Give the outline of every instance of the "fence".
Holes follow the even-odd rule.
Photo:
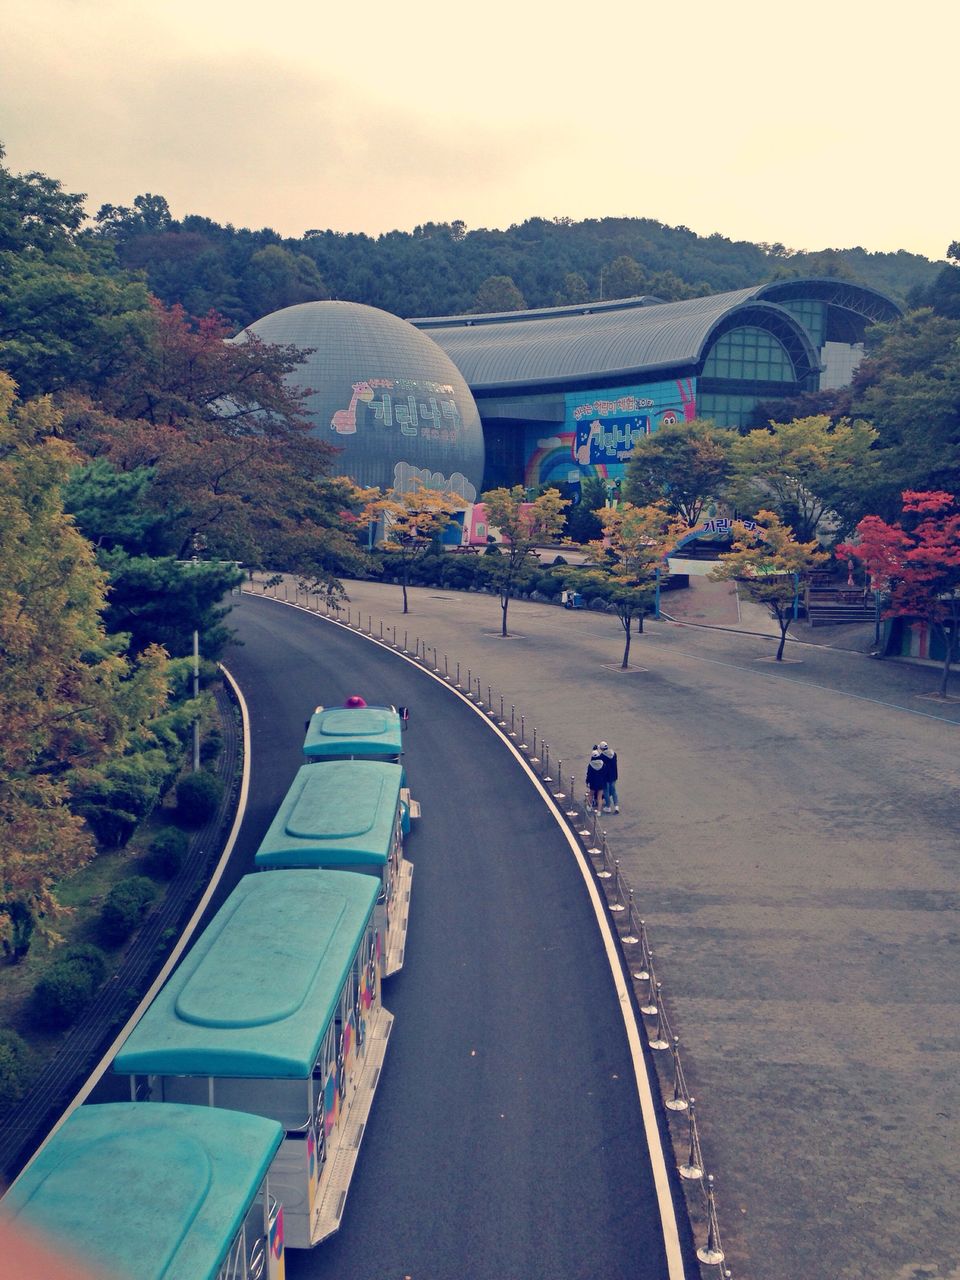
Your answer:
[[[726,1267],[717,1212],[714,1175],[706,1172],[694,1097],[690,1094],[683,1067],[679,1038],[673,1031],[646,924],[635,903],[633,888],[628,884],[586,793],[579,800],[575,774],[565,773],[562,759],[554,759],[539,727],[489,684],[484,687],[479,674],[408,630],[402,631],[348,605],[343,605],[284,576],[276,575],[258,583],[252,580],[248,589],[301,607],[358,632],[424,665],[479,707],[516,746],[553,797],[587,857],[613,923],[652,1055],[668,1120],[678,1172],[682,1180],[697,1246],[696,1254],[707,1276],[732,1280],[732,1272]]]

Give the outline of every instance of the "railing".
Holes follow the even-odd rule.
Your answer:
[[[551,794],[587,856],[616,931],[653,1060],[667,1115],[678,1171],[683,1184],[695,1239],[702,1241],[695,1251],[705,1274],[723,1280],[732,1280],[732,1273],[726,1266],[717,1211],[714,1175],[706,1172],[694,1097],[690,1093],[682,1062],[679,1037],[673,1032],[661,981],[656,971],[646,920],[640,915],[630,886],[586,795],[579,801],[574,775],[568,773],[565,787],[563,760],[551,761],[550,748],[540,731],[514,703],[506,704],[506,695],[487,685],[484,700],[481,677],[444,653],[440,663],[437,649],[415,634],[411,645],[409,630],[402,632],[402,643],[395,628],[367,614],[365,623],[359,610],[327,600],[297,584],[274,578],[262,583],[251,582],[250,590],[302,606],[336,623],[360,632],[422,664],[483,710],[520,752]]]

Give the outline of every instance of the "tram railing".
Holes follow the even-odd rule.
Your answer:
[[[367,614],[365,627],[361,611],[312,591],[288,575],[274,575],[259,583],[251,579],[250,590],[298,605],[350,629],[360,631],[392,649],[422,663],[485,712],[505,734],[551,794],[587,856],[619,940],[622,959],[631,982],[669,1122],[671,1140],[696,1241],[696,1253],[704,1275],[714,1280],[734,1280],[723,1248],[717,1210],[715,1176],[707,1172],[696,1109],[683,1068],[679,1037],[673,1030],[661,980],[657,974],[646,922],[636,906],[634,888],[629,884],[599,822],[599,814],[589,803],[589,792],[578,799],[574,775],[563,773],[563,760],[552,763],[549,747],[540,731],[514,703],[507,704],[505,695],[488,684],[484,701],[480,675],[444,653],[441,670],[437,648],[415,633],[411,648],[409,628],[400,640],[396,626]]]

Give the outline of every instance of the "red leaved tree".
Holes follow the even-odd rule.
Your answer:
[[[856,542],[837,546],[837,556],[858,558],[873,579],[876,588],[888,597],[883,617],[912,617],[925,622],[943,642],[944,662],[939,696],[945,697],[952,662],[957,658],[960,627],[960,498],[944,491],[903,491],[903,508],[900,523],[889,524],[875,516],[866,516],[856,527]]]

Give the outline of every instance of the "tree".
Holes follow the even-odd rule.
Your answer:
[[[732,483],[740,509],[754,509],[774,499],[778,518],[793,529],[798,542],[815,538],[822,520],[845,503],[852,489],[871,483],[878,463],[871,450],[878,435],[868,422],[842,420],[834,426],[825,414],[784,423],[771,421],[768,429],[753,430],[746,435],[734,438],[731,445]]]
[[[853,410],[871,421],[877,429],[884,485],[866,513],[883,513],[893,520],[899,510],[899,497],[903,490],[960,492],[960,319],[950,319],[927,310],[911,313],[895,324],[879,326],[870,331],[870,351],[855,375],[853,390]]]
[[[490,276],[483,281],[475,295],[472,310],[478,313],[485,313],[524,310],[527,305],[523,295],[512,278],[507,275]]]
[[[663,501],[639,507],[625,500],[616,508],[602,510],[599,514],[605,537],[590,544],[589,550],[596,569],[576,571],[567,578],[579,590],[600,587],[615,606],[625,637],[621,669],[628,669],[632,635],[632,623],[636,618],[638,632],[642,634],[644,617],[651,612],[659,573],[666,570],[666,557],[686,531],[686,523],[672,513]]]
[[[718,428],[710,420],[696,420],[661,427],[654,433],[639,440],[630,453],[624,491],[625,500],[641,506],[663,500],[669,510],[681,516],[689,528],[697,525],[706,504],[720,496],[731,470],[730,451],[734,436],[729,430]]]
[[[647,279],[644,271],[638,262],[628,255],[621,255],[603,268],[602,277],[601,298],[605,300],[640,296],[647,292]]]
[[[939,491],[907,491],[903,493],[902,521],[890,525],[876,516],[867,516],[858,524],[854,540],[835,549],[838,556],[860,559],[878,589],[888,596],[884,617],[912,617],[925,621],[943,643],[944,661],[939,696],[945,698],[951,666],[960,649],[960,500],[955,494]]]
[[[535,559],[534,550],[539,544],[556,539],[564,525],[564,509],[568,504],[557,489],[549,488],[532,502],[526,502],[526,491],[519,485],[509,489],[501,487],[482,494],[480,499],[485,505],[488,527],[499,530],[504,540],[498,554],[491,557],[490,573],[498,588],[502,615],[502,636],[506,638],[508,608],[520,573]]]
[[[720,564],[707,576],[714,581],[735,581],[738,589],[754,602],[765,605],[780,627],[780,639],[775,660],[782,661],[787,632],[803,578],[830,557],[819,549],[815,539],[802,544],[796,540],[791,529],[783,524],[775,513],[761,509],[754,521],[736,520],[733,526],[734,536],[731,551],[720,556]]]
[[[389,488],[386,495],[367,502],[363,510],[363,518],[370,523],[383,522],[384,533],[381,545],[384,550],[393,553],[401,568],[402,582],[403,614],[408,612],[408,587],[411,566],[435,543],[454,518],[454,512],[466,504],[456,495],[425,487],[418,483],[412,491],[404,492]]]
[[[159,713],[166,701],[165,655],[155,650],[144,653],[142,663],[134,669],[121,654],[121,642],[107,637],[100,620],[106,585],[91,548],[62,509],[61,487],[78,458],[59,436],[60,420],[48,399],[17,406],[12,380],[0,373],[0,556],[5,567],[0,589],[0,799],[0,933],[6,953],[14,962],[25,955],[37,924],[50,934],[58,909],[54,884],[89,860],[95,849],[83,821],[69,809],[71,771],[80,763],[93,765],[112,754],[122,754],[134,728]]]

